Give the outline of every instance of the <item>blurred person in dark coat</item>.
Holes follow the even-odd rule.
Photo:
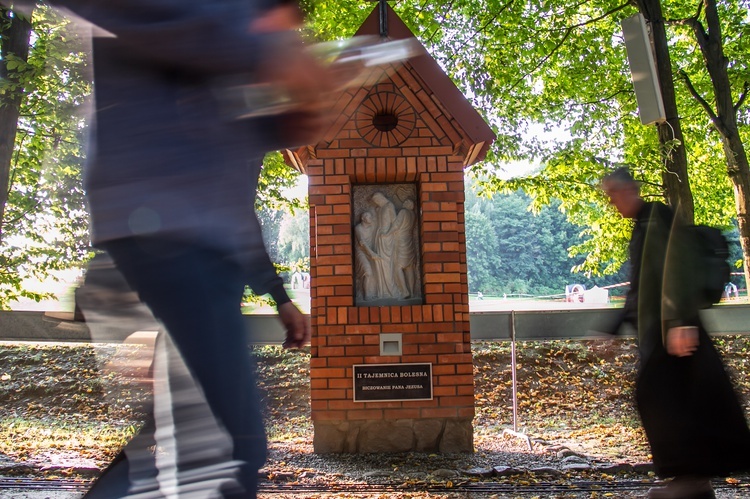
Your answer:
[[[690,249],[677,240],[673,211],[661,202],[647,202],[640,196],[640,185],[624,167],[605,176],[601,185],[613,205],[622,216],[635,221],[629,248],[631,271],[630,287],[621,316],[607,331],[614,335],[626,321],[637,329],[640,363],[636,387],[636,402],[652,452],[656,473],[663,478],[674,478],[664,487],[651,488],[649,498],[714,498],[710,478],[750,468],[750,434],[743,413],[720,357],[701,322],[698,309],[691,298],[690,273],[695,263],[686,258]]]
[[[322,97],[330,88],[327,74],[303,48],[296,29],[302,17],[294,4],[280,0],[52,0],[54,5],[66,8],[107,33],[93,42],[96,109],[94,135],[85,177],[94,245],[108,252],[132,288],[165,327],[218,422],[230,437],[233,480],[210,472],[218,464],[191,447],[190,461],[180,460],[167,492],[157,484],[140,488],[137,497],[194,497],[256,497],[257,471],[265,461],[266,442],[240,302],[246,283],[258,294],[271,294],[286,330],[285,347],[301,347],[309,341],[309,324],[289,298],[266,252],[254,206],[262,159],[268,149],[311,143],[322,130]],[[220,102],[224,82],[268,82],[283,89],[294,104],[296,118],[279,127],[269,127],[269,121],[228,119]],[[135,497],[128,456],[122,454],[91,490],[88,497]],[[192,413],[175,409],[174,414],[156,414],[157,437],[161,415],[190,426]],[[176,432],[179,454],[189,444]],[[173,407],[189,407],[191,402],[175,401]],[[216,489],[209,493],[201,489],[201,482]]]

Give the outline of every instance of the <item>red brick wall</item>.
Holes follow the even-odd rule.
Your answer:
[[[470,341],[464,222],[463,147],[454,123],[418,78],[403,68],[373,89],[353,90],[340,101],[339,133],[324,147],[320,144],[306,166],[309,181],[311,252],[311,318],[313,327],[311,373],[312,416],[314,420],[369,420],[413,418],[472,418],[474,413],[472,362]],[[396,306],[354,306],[352,184],[416,183],[421,225],[420,234],[424,304],[420,305]],[[369,363],[433,363],[433,401],[353,402],[352,365]],[[371,92],[398,92],[410,103],[417,115],[416,123],[409,137],[395,147],[376,147],[362,139],[355,118],[358,107]],[[402,333],[403,356],[379,356],[380,333]]]

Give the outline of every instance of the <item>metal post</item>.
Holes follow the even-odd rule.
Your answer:
[[[518,432],[517,423],[517,389],[516,346],[515,315],[515,311],[511,311],[510,317],[511,349],[511,359],[512,381],[512,413],[513,431]]]
[[[387,0],[380,0],[379,5],[379,17],[380,25],[379,33],[382,39],[388,36],[387,11]]]
[[[518,419],[517,415],[518,411],[517,402],[517,385],[516,350],[515,311],[512,310],[510,316],[511,354],[512,389],[512,408],[513,414],[512,418],[513,430],[505,429],[504,433],[509,434],[517,438],[523,439],[527,444],[529,451],[533,451],[533,445],[529,436],[518,432]]]

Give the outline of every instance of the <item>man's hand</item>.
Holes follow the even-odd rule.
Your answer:
[[[286,330],[286,337],[282,347],[287,349],[294,348],[302,348],[310,343],[311,335],[310,326],[306,316],[291,302],[287,302],[278,307],[279,317]]]
[[[666,344],[667,352],[671,355],[682,357],[690,356],[698,349],[699,341],[698,328],[693,326],[671,327],[667,333]]]

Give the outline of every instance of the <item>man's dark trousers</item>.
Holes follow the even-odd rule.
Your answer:
[[[246,280],[244,269],[229,256],[212,249],[186,243],[158,238],[139,237],[112,241],[102,245],[108,252],[132,288],[138,292],[140,298],[163,324],[205,396],[211,410],[231,436],[233,445],[233,458],[246,463],[239,479],[246,491],[237,497],[255,497],[257,470],[264,464],[266,453],[266,442],[252,360],[249,352],[246,328],[239,308]],[[179,423],[177,429],[178,450],[180,445]]]

